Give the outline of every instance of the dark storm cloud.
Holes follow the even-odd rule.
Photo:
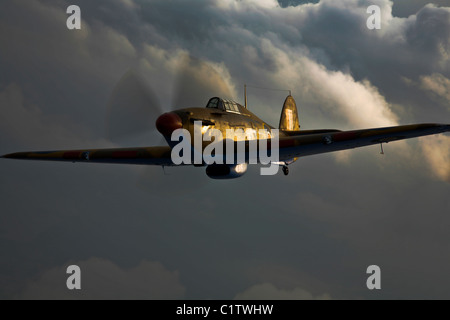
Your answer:
[[[422,0],[393,0],[393,9],[392,11],[394,16],[401,17],[407,17],[414,14],[427,4],[432,3],[441,7],[448,7],[448,0],[436,0],[432,1]]]
[[[285,7],[292,6],[296,6],[308,3],[317,3],[320,1],[318,0],[278,0],[278,4],[279,2],[280,6]]]
[[[58,284],[66,282],[66,267],[54,268],[45,272],[38,281],[30,283],[24,291],[19,297],[25,299],[70,299],[180,299],[184,298],[185,288],[178,283],[178,273],[167,271],[161,264],[144,261],[135,267],[123,270],[111,262],[103,259],[92,258],[85,261],[76,261],[70,262],[87,271],[82,273],[82,291],[70,291]],[[100,274],[104,275],[101,277],[97,276]]]
[[[1,58],[5,62],[0,77],[0,82],[4,86],[15,83],[25,90],[27,97],[39,102],[38,107],[53,114],[70,116],[82,126],[83,130],[91,130],[98,134],[103,132],[103,111],[105,96],[105,84],[112,84],[120,75],[130,63],[130,58],[134,57],[134,49],[125,37],[102,25],[91,30],[86,24],[81,31],[69,33],[65,25],[67,17],[64,8],[67,4],[62,2],[52,5],[39,2],[17,1],[13,2],[7,1],[2,4],[5,8],[0,14],[0,19],[2,26],[0,30],[0,40],[7,45],[2,47]],[[86,117],[85,110],[90,110],[90,116]],[[83,98],[88,95],[91,97],[90,102]],[[40,83],[38,88],[35,83]]]
[[[409,95],[411,90],[407,90],[404,77],[416,80],[423,75],[428,75],[438,70],[445,76],[449,77],[450,68],[448,54],[449,50],[450,10],[428,6],[420,10],[416,15],[407,20],[395,18],[386,13],[382,26],[381,32],[372,32],[363,26],[367,15],[359,10],[354,9],[348,10],[344,7],[336,6],[331,3],[325,3],[316,12],[314,16],[302,24],[303,36],[303,42],[310,47],[317,47],[323,51],[329,62],[329,67],[345,71],[347,67],[356,80],[368,79],[392,102],[406,105],[415,104],[414,108],[407,110],[414,114],[412,119],[417,118],[432,120],[430,116],[441,117],[447,113],[444,103],[435,107],[431,115],[425,107],[428,102],[423,92],[412,92],[413,98]],[[406,118],[411,118],[411,114],[404,114]]]
[[[378,147],[298,160],[288,176],[260,177],[255,166],[239,180],[217,182],[207,178],[202,168],[144,168],[108,165],[79,165],[1,161],[0,285],[2,298],[67,297],[55,287],[61,285],[66,265],[78,263],[88,272],[86,280],[93,284],[83,297],[194,298],[256,298],[260,297],[297,298],[448,298],[450,257],[446,253],[449,199],[449,136],[405,143],[392,143],[385,147],[386,156],[380,156]],[[70,1],[82,7],[82,31],[68,31],[65,26],[67,1],[2,1],[0,5],[0,153],[31,149],[106,147],[112,145],[106,138],[106,105],[115,84],[130,69],[137,70],[157,95],[165,111],[184,100],[176,97],[177,81],[181,69],[209,94],[214,87],[240,101],[243,83],[291,89],[299,107],[302,128],[332,127],[347,128],[378,126],[409,122],[449,122],[449,9],[423,5],[407,7],[409,19],[392,16],[389,1],[324,1],[281,8],[276,1],[110,1]],[[284,93],[250,90],[249,103],[251,110],[276,126]],[[366,268],[373,263],[382,267],[383,290],[375,295],[365,290]],[[366,29],[366,7],[374,2],[382,7],[382,30],[376,31]],[[124,145],[158,145],[158,136],[152,132],[132,139],[122,139]],[[101,273],[103,277],[89,275],[88,270]],[[183,64],[190,56],[195,63]]]

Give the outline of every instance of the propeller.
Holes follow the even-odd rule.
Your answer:
[[[227,98],[232,98],[232,92],[223,77],[228,75],[222,75],[210,64],[189,55],[186,55],[181,61],[178,69],[178,73],[176,77],[174,89],[174,96],[172,102],[173,106],[192,107],[203,107],[209,99],[214,96],[221,96]]]
[[[130,69],[123,75],[114,88],[107,102],[107,137],[113,142],[120,144],[124,139],[128,139],[145,133],[154,132],[156,120],[163,113],[163,109],[160,105],[159,100],[153,91],[136,71]],[[209,98],[216,96],[220,96],[228,98],[233,96],[233,92],[228,85],[226,79],[230,76],[224,72],[219,73],[221,66],[211,64],[186,54],[180,61],[175,76],[172,104],[173,108],[204,107]]]
[[[130,69],[122,77],[113,89],[107,104],[107,136],[111,141],[116,142],[122,139],[133,135],[142,134],[154,129],[154,125],[157,118],[162,112],[158,99],[151,89],[145,82],[134,70]]]
[[[114,88],[107,102],[107,136],[113,142],[121,144],[124,139],[130,139],[134,136],[155,131],[155,122],[163,112],[157,97],[151,89],[137,72],[131,69],[122,76]],[[220,75],[220,64],[214,67],[208,63],[186,54],[180,62],[175,75],[172,105],[177,109],[191,107],[204,107],[208,99],[214,96],[220,96],[229,98],[233,96],[233,92],[227,84],[228,74]],[[152,192],[160,191],[160,185],[153,180],[155,168],[148,167],[143,170],[138,181],[139,186]],[[197,187],[202,186],[208,179],[201,179],[190,177],[194,172],[184,170],[171,177],[164,177],[171,182],[179,175],[181,179],[185,177],[196,182]],[[172,190],[179,189],[185,191],[180,183],[169,183]],[[161,136],[159,145],[165,145],[165,141]],[[150,141],[146,140],[142,142],[148,145]]]

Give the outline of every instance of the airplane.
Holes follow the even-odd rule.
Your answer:
[[[194,133],[194,123],[201,123],[203,135],[207,128],[216,128],[225,135],[226,129],[252,129],[256,133],[260,129],[265,129],[270,135],[262,138],[256,135],[255,140],[264,139],[271,141],[270,132],[276,128],[264,121],[248,110],[245,96],[245,104],[241,105],[232,100],[219,97],[211,97],[204,108],[186,108],[164,113],[158,117],[155,124],[157,129],[167,141],[169,145],[159,146],[126,148],[92,149],[49,151],[20,152],[5,155],[1,158],[27,160],[41,160],[92,163],[107,163],[167,166],[174,166],[171,155],[171,151],[175,144],[171,139],[172,133],[178,129],[186,129],[192,136]],[[450,124],[425,123],[378,128],[344,131],[332,129],[300,130],[298,110],[294,99],[290,93],[284,101],[278,126],[279,134],[279,159],[276,164],[282,167],[283,174],[288,176],[289,170],[288,166],[301,157],[373,145],[386,143],[394,141],[442,133],[450,131]],[[212,179],[230,179],[240,177],[247,171],[249,138],[245,136],[246,150],[245,163],[208,164],[204,162],[193,165],[206,167],[206,174]],[[206,147],[209,143],[202,143],[202,149]]]

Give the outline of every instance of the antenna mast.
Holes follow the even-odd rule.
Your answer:
[[[247,100],[246,87],[247,87],[245,83],[244,86],[244,106],[247,110]]]

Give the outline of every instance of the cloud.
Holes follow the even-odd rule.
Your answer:
[[[415,14],[419,10],[426,5],[430,3],[430,0],[394,0],[393,3],[393,15],[400,17],[407,17]],[[433,0],[432,3],[439,6],[443,7],[448,6],[448,0]]]
[[[351,75],[338,71],[327,71],[324,66],[319,65],[311,61],[307,61],[304,65],[308,71],[306,77],[310,79],[312,85],[315,86],[315,96],[325,103],[330,113],[337,117],[345,117],[351,126],[355,128],[365,128],[398,125],[398,119],[385,99],[373,85],[367,79],[360,82],[354,80]]]
[[[67,260],[81,265],[83,274],[83,291],[90,281],[99,287],[88,289],[92,297],[160,297],[137,279],[147,279],[167,297],[203,299],[234,297],[239,290],[245,296],[304,297],[374,297],[364,288],[367,265],[375,261],[382,266],[385,282],[393,289],[379,293],[384,298],[448,297],[449,281],[444,272],[450,265],[445,246],[448,242],[448,183],[430,177],[433,169],[440,180],[448,179],[447,136],[406,142],[412,152],[404,152],[399,142],[385,144],[385,157],[379,156],[379,146],[336,154],[301,158],[292,166],[290,176],[261,177],[253,166],[242,179],[220,182],[207,179],[202,168],[166,168],[167,177],[161,168],[149,168],[138,180],[133,166],[93,165],[0,161],[2,213],[1,217],[0,298],[68,295],[65,285]],[[302,129],[330,128],[347,129],[424,122],[448,122],[447,81],[450,77],[449,48],[449,9],[423,5],[408,7],[411,16],[399,17],[392,11],[392,1],[323,0],[282,8],[274,1],[221,1],[160,0],[142,1],[76,0],[82,11],[82,31],[70,31],[65,28],[67,1],[0,1],[0,140],[5,152],[48,148],[109,147],[105,137],[106,103],[114,86],[129,68],[137,71],[157,94],[164,111],[185,103],[203,106],[210,95],[229,95],[242,102],[244,83],[272,89],[291,89],[299,107]],[[285,92],[249,89],[249,109],[271,124],[277,124]],[[176,99],[177,77],[181,71],[196,83],[191,99]],[[382,30],[366,29],[367,5],[376,3],[382,8]],[[159,144],[145,135],[122,143],[135,147]]]
[[[377,1],[385,17],[380,31],[369,30],[365,27],[367,2],[348,1],[339,2],[333,1],[323,1],[313,9],[307,11],[315,12],[298,22],[302,31],[302,38],[301,43],[309,48],[314,59],[323,64],[330,70],[337,70],[350,73],[357,83],[367,79],[380,93],[389,104],[407,106],[408,113],[398,108],[394,110],[403,119],[411,121],[419,121],[428,116],[424,104],[429,99],[420,92],[409,92],[400,77],[406,76],[416,81],[424,74],[430,74],[438,71],[444,75],[448,75],[449,69],[448,51],[450,23],[449,16],[450,12],[448,8],[438,8],[431,6],[427,6],[408,18],[397,18],[390,15],[390,1]],[[442,104],[436,107],[435,116],[444,115],[448,112],[446,106]]]
[[[0,40],[4,47],[0,54],[1,61],[11,61],[4,66],[0,78],[1,87],[14,83],[19,86],[31,103],[38,105],[44,115],[61,116],[85,127],[76,134],[93,134],[98,138],[105,136],[104,120],[105,116],[106,95],[125,72],[136,57],[136,51],[134,47],[123,34],[112,27],[98,21],[88,21],[88,10],[82,10],[82,30],[68,30],[66,26],[67,15],[65,11],[68,5],[66,1],[51,3],[46,1],[30,3],[21,0],[17,1],[4,1],[1,16]],[[5,12],[14,12],[16,16]]]
[[[450,137],[442,135],[437,135],[435,136],[421,137],[420,142],[423,152],[425,158],[431,167],[435,176],[440,179],[444,181],[450,182]]]
[[[85,148],[96,145],[111,146],[112,144],[103,139],[90,139],[89,134],[84,127],[73,123],[69,117],[62,115],[49,114],[45,112],[37,105],[27,99],[21,87],[15,83],[11,83],[4,88],[0,93],[0,128],[3,152],[13,152],[11,146],[30,149],[64,149],[81,147]]]
[[[427,76],[420,76],[420,82],[421,88],[429,92],[433,97],[443,99],[445,102],[450,104],[450,80],[441,74],[435,73]]]
[[[265,77],[274,79],[278,86],[292,89],[297,96],[301,98],[300,107],[306,104],[311,108],[321,110],[322,116],[326,115],[339,123],[347,128],[361,128],[398,125],[398,118],[384,97],[366,78],[361,81],[355,80],[349,72],[328,70],[324,65],[317,62],[306,51],[301,55],[289,48],[267,38],[263,38],[260,45],[263,56],[274,64],[274,71],[260,71],[260,73],[265,72]],[[247,56],[247,62],[257,64],[259,58],[253,47],[243,47],[243,54]]]
[[[331,299],[330,295],[326,293],[319,295],[315,296],[309,292],[301,288],[297,287],[290,290],[279,289],[270,283],[263,283],[252,286],[244,291],[236,295],[234,299],[237,300],[327,300]]]
[[[308,3],[317,3],[320,1],[318,0],[278,0],[279,3],[281,7],[295,6]]]
[[[43,272],[39,279],[28,284],[18,298],[23,299],[123,299],[182,299],[185,295],[185,289],[179,282],[179,277],[177,272],[168,271],[161,263],[157,262],[143,261],[135,267],[125,269],[118,266],[111,261],[99,258],[92,258],[82,261],[72,262],[60,267],[55,267]],[[66,270],[69,265],[76,265],[80,267],[81,271],[81,290],[68,290],[66,286],[66,280],[70,275],[66,274]]]

